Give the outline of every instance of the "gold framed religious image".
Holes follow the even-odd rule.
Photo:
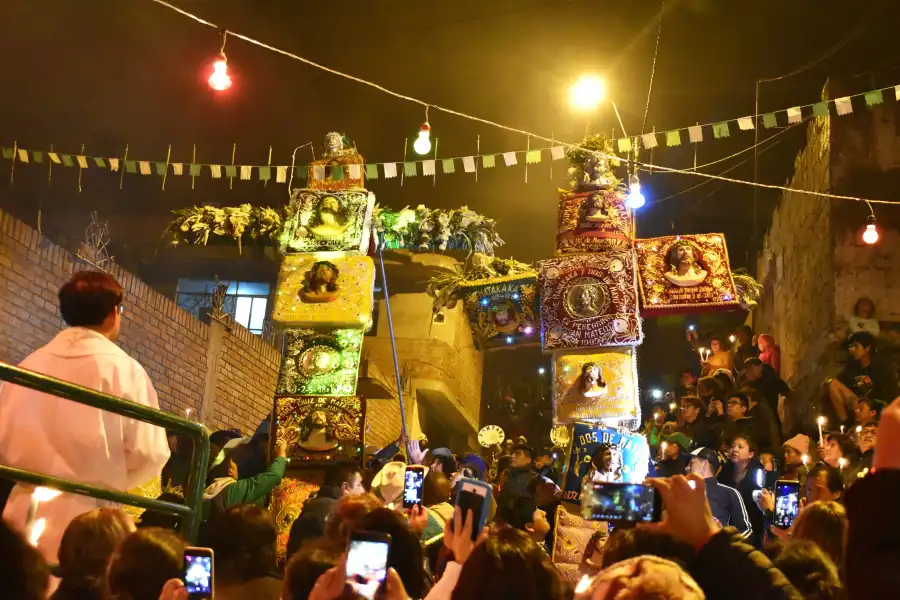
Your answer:
[[[525,344],[536,344],[538,340],[537,293],[537,284],[534,272],[523,275],[519,274],[507,277],[466,282],[460,286],[469,323],[478,347],[488,349],[500,347],[513,347]]]
[[[359,396],[291,396],[277,398],[274,416],[274,443],[283,442],[287,445],[287,454],[293,466],[300,467],[312,464],[340,461],[361,461],[364,437],[365,400]]]
[[[540,261],[541,336],[544,350],[549,351],[567,348],[588,348],[639,344],[643,336],[638,311],[638,298],[636,287],[635,257],[631,250],[568,256]]]
[[[597,189],[579,193],[565,190],[559,191],[559,208],[557,238],[557,255],[600,251],[611,249],[631,249],[632,217],[625,204],[625,194],[615,189]]]
[[[571,425],[577,421],[615,423],[620,421],[639,418],[638,393],[635,349],[631,345],[592,351],[558,351],[553,354],[553,425]]]
[[[279,236],[279,244],[283,252],[349,251],[365,252],[369,249],[372,213],[374,209],[374,195],[365,190],[321,190],[304,188],[294,190],[290,202],[286,208],[283,229]]]
[[[731,271],[724,235],[712,233],[665,237],[637,240],[635,246],[637,252],[642,312],[648,315],[664,313],[693,312],[700,310],[725,310],[739,307],[738,297]]]

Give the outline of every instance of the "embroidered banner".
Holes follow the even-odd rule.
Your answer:
[[[274,432],[275,442],[284,442],[287,447],[287,455],[293,467],[303,467],[308,464],[331,463],[337,461],[353,461],[361,463],[364,437],[365,400],[358,396],[293,396],[276,398]]]
[[[580,253],[611,249],[631,249],[632,221],[631,215],[625,204],[625,194],[611,190],[600,190],[581,193],[559,190],[559,208],[557,238],[557,254]]]
[[[374,278],[374,264],[371,258],[364,256],[349,256],[341,252],[321,252],[313,254],[292,254],[285,257],[282,263],[272,317],[275,322],[285,325],[297,327],[369,329],[372,321]]]
[[[573,429],[573,441],[569,457],[569,466],[565,482],[563,500],[567,502],[579,502],[583,481],[592,469],[592,456],[603,444],[611,453],[604,457],[598,456],[605,469],[594,478],[629,483],[641,483],[646,477],[649,465],[650,453],[646,438],[642,435],[622,430],[576,422]]]
[[[740,307],[730,267],[724,235],[715,233],[664,237],[636,240],[642,311],[647,315],[664,313],[695,312],[699,309],[731,309]]]
[[[516,275],[510,277],[475,281],[462,284],[460,288],[469,322],[477,346],[485,349],[515,346],[523,344],[537,344],[539,323],[537,317],[537,282],[536,275],[526,276]]]
[[[540,261],[541,335],[544,351],[568,348],[586,348],[640,344],[643,336],[638,311],[638,298],[636,288],[635,256],[632,250],[568,256]]]
[[[282,252],[306,252],[354,250],[365,252],[369,249],[371,221],[375,198],[373,193],[365,191],[331,191],[307,189],[296,189],[286,209],[283,228],[278,241]]]
[[[308,329],[289,329],[283,332],[284,355],[276,390],[277,395],[300,395],[321,394],[335,396],[349,396],[355,394],[364,332],[360,330],[346,329],[338,329],[325,332]]]
[[[630,345],[602,350],[574,352],[560,351],[553,354],[553,425],[570,424],[577,421],[615,423],[625,420],[640,420],[640,414],[636,362],[636,349]]]

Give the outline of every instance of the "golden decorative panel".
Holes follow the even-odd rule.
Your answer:
[[[621,420],[639,418],[638,392],[635,348],[627,346],[595,351],[560,351],[553,354],[553,425],[571,424],[577,421],[590,422]]]

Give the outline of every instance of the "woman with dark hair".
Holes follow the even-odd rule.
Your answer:
[[[769,557],[773,564],[803,596],[804,600],[842,600],[846,598],[836,566],[828,556],[814,542],[794,538],[786,543],[778,542],[771,544],[764,549],[764,553]]]
[[[391,543],[388,557],[387,566],[394,569],[399,575],[404,587],[410,598],[423,598],[431,585],[430,578],[424,569],[424,555],[419,536],[404,517],[395,511],[387,508],[378,508],[363,516],[357,523],[356,530],[377,532],[391,535]]]
[[[51,598],[55,600],[99,600],[103,599],[104,580],[110,559],[119,543],[135,531],[135,525],[130,516],[121,509],[109,508],[100,508],[80,515],[70,522],[63,534],[58,552],[60,584]]]
[[[730,460],[724,464],[717,478],[720,484],[736,489],[740,495],[746,509],[751,528],[747,533],[747,541],[757,547],[761,547],[764,529],[764,518],[754,499],[754,493],[763,487],[765,480],[765,472],[757,456],[757,446],[749,435],[738,435],[731,442]]]
[[[476,546],[462,566],[458,579],[450,597],[453,600],[469,600],[473,598],[488,598],[492,600],[562,600],[567,597],[567,588],[546,552],[524,532],[514,528],[505,528],[488,535],[486,540]]]
[[[710,348],[711,354],[701,364],[703,370],[703,374],[712,374],[721,368],[732,373],[734,369],[734,353],[729,349],[727,349],[725,344],[721,338],[715,336],[710,339]]]
[[[183,556],[185,544],[178,536],[167,530],[155,528],[145,528],[131,534],[121,543],[111,558],[106,580],[107,594],[106,600],[158,600],[167,581],[180,579],[183,571]]]
[[[283,600],[305,600],[309,598],[318,578],[334,567],[340,559],[342,550],[324,540],[317,540],[307,544],[292,557],[285,570],[285,575],[282,596]]]
[[[876,337],[880,334],[880,325],[875,315],[876,309],[874,303],[871,299],[865,297],[861,297],[854,303],[853,314],[848,319],[848,328],[850,334],[865,331]]]
[[[823,462],[832,468],[840,470],[846,488],[856,479],[857,471],[854,467],[859,458],[857,446],[846,433],[829,433],[824,436],[824,445],[819,447]]]
[[[214,583],[217,600],[241,600],[248,597],[257,600],[279,600],[283,584],[275,575],[277,565],[276,556],[276,529],[271,514],[265,509],[252,505],[242,505],[229,509],[209,522],[200,543],[211,548],[214,552],[216,566]]]

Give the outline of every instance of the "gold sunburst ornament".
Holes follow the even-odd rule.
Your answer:
[[[557,425],[552,428],[550,435],[551,442],[556,446],[560,448],[566,448],[569,444],[571,439],[569,427],[565,425]]]
[[[486,448],[502,444],[505,439],[505,434],[502,428],[496,425],[487,425],[480,430],[478,434],[478,440],[481,445]]]

